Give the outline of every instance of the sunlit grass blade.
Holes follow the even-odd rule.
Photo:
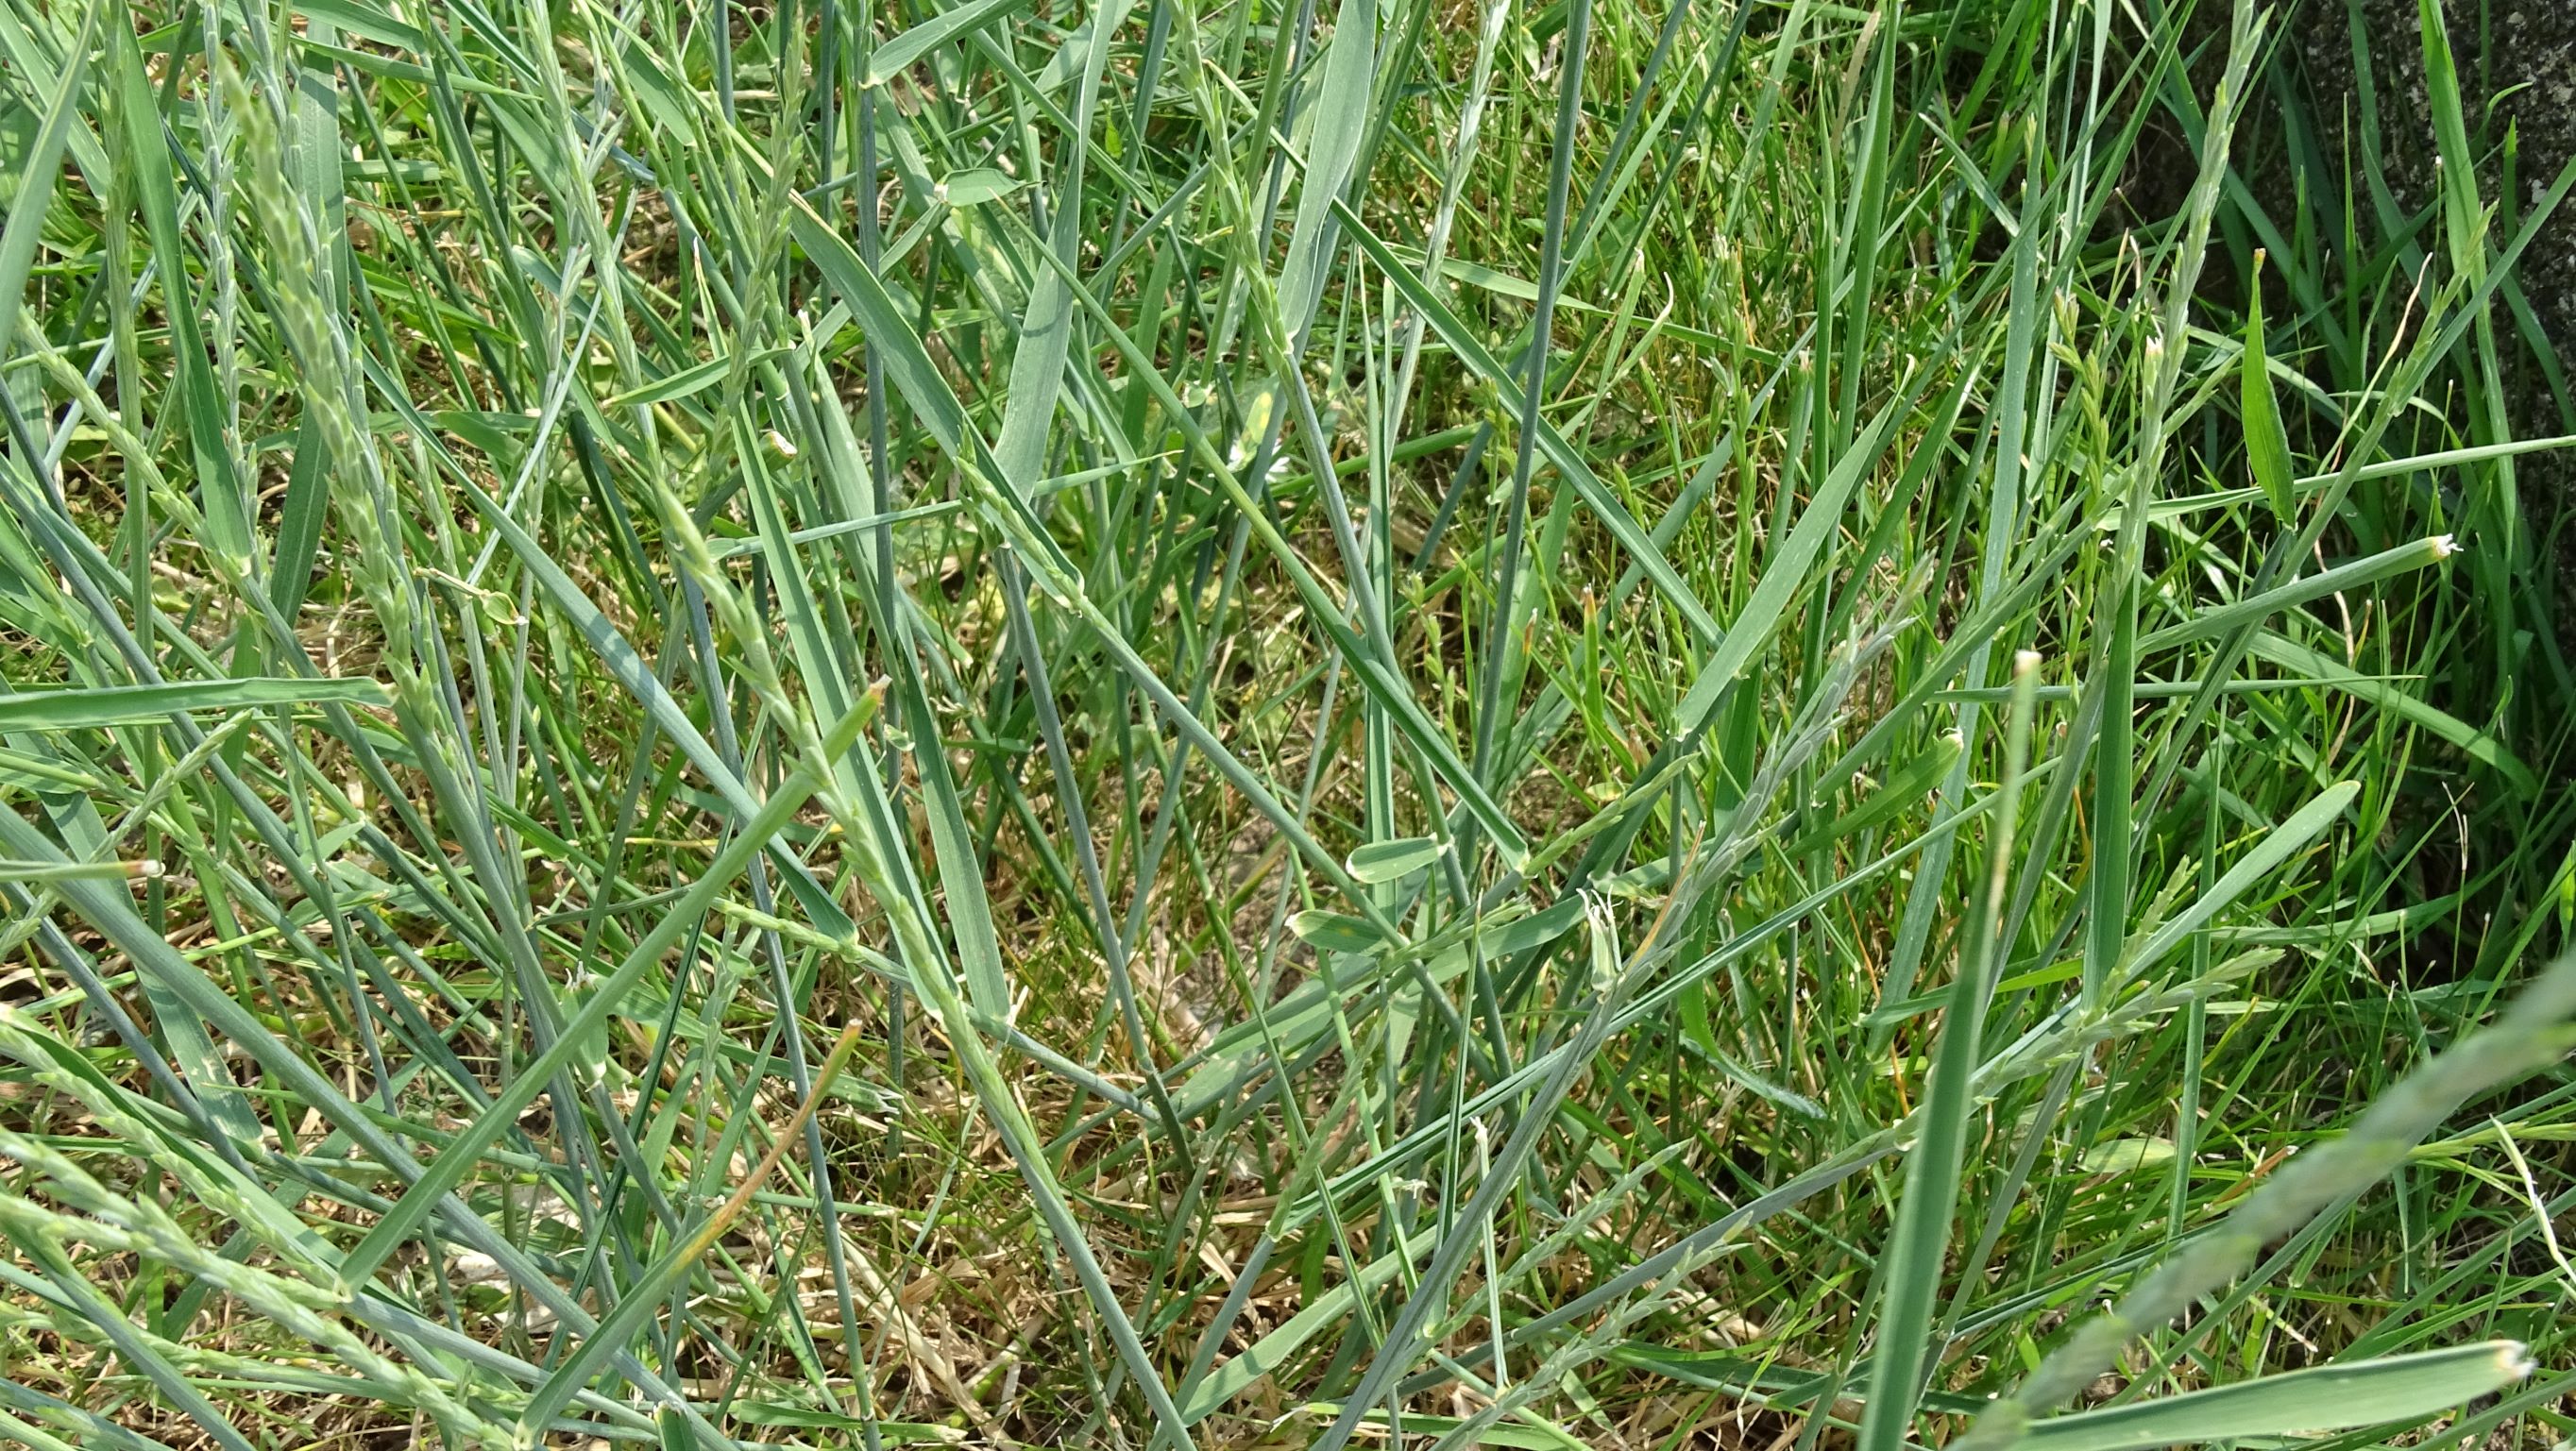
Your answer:
[[[2417,1423],[2526,1378],[2532,1367],[2521,1344],[2493,1342],[2368,1361],[2322,1366],[2242,1383],[2034,1422],[2012,1444],[2027,1451],[2126,1451],[2211,1440],[2274,1435],[2312,1435],[2361,1427]]]

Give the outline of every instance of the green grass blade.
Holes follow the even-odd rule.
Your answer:
[[[65,147],[78,123],[78,101],[86,73],[98,5],[86,9],[80,31],[70,48],[70,62],[64,67],[24,161],[5,224],[0,224],[0,355],[13,346],[41,228],[49,210]]]
[[[2257,253],[2257,274],[2249,292],[2248,315],[2240,367],[2240,416],[2244,425],[2248,463],[2257,484],[2279,520],[2287,526],[2296,523],[2297,496],[2293,482],[2294,467],[2271,376],[2264,335],[2260,281],[2261,253]]]
[[[2264,1436],[2311,1436],[2363,1427],[2412,1425],[2516,1383],[2533,1369],[2522,1344],[2490,1342],[2393,1357],[2328,1365],[2185,1394],[2043,1420],[2030,1425],[2013,1444],[2023,1451],[2143,1451],[2154,1447]]]
[[[1012,11],[1010,0],[972,0],[910,27],[872,50],[862,86],[881,87],[935,49]]]
[[[387,688],[372,680],[319,678],[246,678],[50,690],[28,690],[0,697],[0,730],[50,732],[150,723],[177,712],[254,710],[267,707],[329,703],[381,707],[391,703]]]
[[[1982,1035],[2002,946],[1995,936],[2013,858],[2014,834],[2032,727],[2038,656],[2025,651],[2015,659],[2013,700],[1998,787],[2000,806],[1989,829],[1989,860],[1983,889],[1965,925],[1960,965],[1949,994],[1921,1120],[1908,1160],[1904,1191],[1879,1271],[1877,1336],[1867,1407],[1858,1442],[1864,1451],[1890,1451],[1905,1444],[1927,1366],[1938,1365],[1938,1349],[1930,1339],[1957,1204]]]

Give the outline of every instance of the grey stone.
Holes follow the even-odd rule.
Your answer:
[[[2513,137],[2512,190],[2498,224],[2521,218],[2576,152],[2576,2],[2558,0],[2448,0],[2446,23],[2473,143],[2481,148],[2480,195],[2491,204],[2503,199],[2506,139]],[[2295,27],[2316,111],[2334,155],[2340,153],[2347,117],[2357,123],[2361,109],[2349,15],[2358,11],[2368,46],[2380,125],[2384,176],[2400,207],[2412,212],[2432,203],[2438,183],[2438,166],[2415,0],[2309,0]],[[2576,207],[2562,207],[2523,258],[2518,277],[2541,325],[2560,348],[2576,331]],[[2427,245],[2440,247],[2438,227],[2422,234]],[[2360,158],[2359,137],[2353,134],[2351,155]]]
[[[2472,144],[2479,156],[2479,196],[2493,208],[2492,245],[2501,249],[2576,151],[2576,0],[2445,0],[2444,17]],[[2332,165],[2349,155],[2357,183],[2363,183],[2362,100],[2353,39],[2356,22],[2366,44],[2379,128],[2382,174],[2400,210],[2410,216],[2433,205],[2440,181],[2417,0],[2307,0],[2290,15],[2289,44],[2296,48],[2321,147]],[[2524,253],[2514,274],[2538,326],[2563,365],[2576,367],[2576,195],[2555,212]],[[2557,536],[2557,636],[2576,639],[2576,532],[2557,528],[2576,505],[2576,454],[2553,452],[2523,457],[2516,469],[2526,525],[2536,542]],[[2498,307],[2499,348],[2512,427],[2522,436],[2574,432],[2532,345],[2507,308]],[[2446,247],[2438,215],[2416,233],[2419,247],[2438,254]],[[2380,235],[2367,190],[2355,198],[2367,234]]]

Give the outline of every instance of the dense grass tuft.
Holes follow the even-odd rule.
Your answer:
[[[2343,26],[2342,3],[1812,0],[910,3],[0,0],[0,1237],[0,1439],[42,1447],[660,1444],[1207,1446],[2106,1448],[2347,1432],[2331,1444],[2547,1444],[2570,1430],[2575,965],[2547,968],[2576,915],[2575,685],[2555,637],[2554,522],[2524,502],[2558,365],[2513,280],[2576,170],[2490,194],[2507,138],[2449,45],[2473,6],[2351,36],[2421,56],[2440,190],[2411,216],[2385,184],[2377,111],[2314,92],[2293,27]]]

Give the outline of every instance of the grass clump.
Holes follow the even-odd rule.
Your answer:
[[[2476,181],[2501,146],[2429,0],[2414,32],[2352,35],[2422,54],[2445,185],[2405,216],[2280,38],[2336,6],[1706,0],[1665,6],[1138,0],[1083,7],[13,0],[0,5],[0,491],[0,983],[0,1434],[38,1446],[910,1444],[2117,1447],[2337,1432],[2342,1443],[2543,1444],[2568,1429],[2569,998],[2571,680],[2553,635],[2550,518],[2524,513],[2520,400],[2557,368],[2511,285],[2576,169],[2500,206]]]

